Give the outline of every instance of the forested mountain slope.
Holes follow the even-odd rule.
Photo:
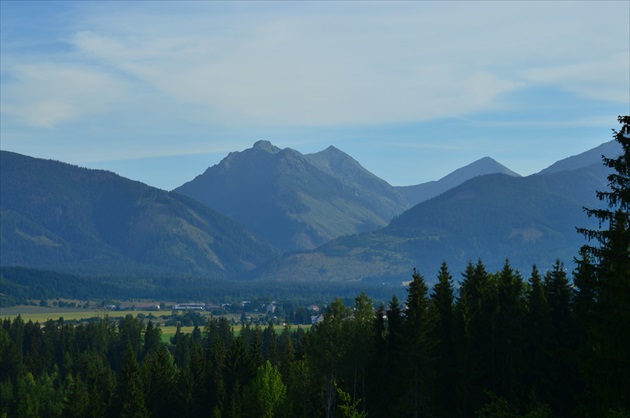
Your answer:
[[[248,271],[277,254],[270,245],[260,241],[236,223],[213,210],[187,197],[157,189],[106,171],[86,169],[58,162],[33,158],[2,150],[0,163],[1,199],[1,260],[3,266],[15,265],[96,274],[147,272],[163,274],[182,272],[201,274],[211,277],[228,277]]]
[[[371,233],[339,238],[311,252],[289,255],[276,261],[259,272],[259,277],[270,277],[298,280],[302,278],[332,280],[362,280],[373,281],[406,280],[412,268],[416,267],[427,274],[437,271],[441,262],[446,261],[454,272],[462,271],[468,261],[482,258],[492,271],[500,268],[507,257],[516,268],[526,271],[535,263],[542,266],[551,265],[558,257],[569,266],[585,239],[574,231],[576,227],[594,224],[583,212],[583,206],[595,207],[599,204],[594,191],[606,189],[608,169],[600,163],[583,169],[521,178],[498,174],[477,177],[428,201],[418,204],[392,221],[389,226]]]
[[[174,190],[216,209],[244,225],[283,251],[312,249],[338,236],[373,230],[388,224],[390,220],[408,207],[402,197],[388,184],[370,173],[341,151],[331,148],[308,157],[292,149],[279,149],[267,141],[258,141],[253,147],[244,151],[231,153],[218,164],[207,169],[203,174]]]
[[[597,147],[577,155],[568,157],[556,162],[547,168],[539,172],[538,174],[549,174],[561,171],[568,171],[585,168],[593,164],[599,164],[602,160],[602,156],[613,158],[622,154],[622,146],[616,141],[612,140],[602,144]]]

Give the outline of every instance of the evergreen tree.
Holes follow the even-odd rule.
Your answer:
[[[430,308],[432,312],[431,317],[434,323],[429,337],[434,343],[431,349],[430,356],[432,374],[430,379],[432,383],[432,389],[433,409],[435,416],[446,417],[453,417],[457,415],[453,407],[455,400],[454,381],[455,383],[456,363],[453,338],[454,328],[454,293],[453,280],[446,263],[443,261],[437,278],[438,282],[434,287],[430,297]]]
[[[429,353],[433,344],[429,337],[433,324],[427,295],[428,289],[423,276],[415,268],[412,275],[413,279],[409,286],[408,291],[406,319],[411,352],[410,356],[412,372],[412,417],[426,416],[430,401],[428,394],[428,379]]]
[[[119,331],[120,335],[119,348],[121,355],[121,359],[125,357],[127,348],[131,348],[136,359],[140,358],[142,351],[142,332],[144,329],[141,319],[135,318],[131,314],[127,314],[119,323]]]
[[[545,291],[539,271],[535,264],[532,269],[527,296],[527,311],[525,320],[526,350],[526,388],[528,392],[528,400],[532,403],[543,403],[549,401],[549,394],[552,389],[548,372],[550,364],[549,353],[549,342],[553,334],[550,322],[550,311]]]
[[[268,325],[263,332],[262,339],[263,357],[268,360],[274,365],[278,363],[280,355],[274,325],[272,321],[269,321]]]
[[[71,418],[83,418],[88,416],[92,416],[89,407],[89,395],[87,386],[83,382],[80,376],[73,378],[71,374],[67,378],[65,404],[63,412],[64,417]]]
[[[574,259],[576,267],[573,273],[573,283],[575,288],[575,292],[573,302],[573,309],[580,328],[580,337],[583,342],[586,337],[586,325],[592,323],[593,319],[596,302],[597,288],[596,269],[593,262],[593,259],[586,247],[582,247],[579,252],[579,256]]]
[[[121,372],[118,387],[118,395],[120,412],[118,416],[122,418],[144,418],[150,416],[145,404],[145,398],[142,377],[131,342],[129,342],[125,353],[124,362]]]
[[[522,382],[525,369],[522,360],[524,356],[524,331],[523,326],[525,314],[524,288],[522,278],[518,271],[514,271],[506,259],[503,269],[497,275],[497,292],[496,333],[494,352],[495,356],[495,379],[492,390],[501,396],[506,397],[510,402],[521,397],[523,389],[517,382]]]
[[[367,373],[374,355],[374,329],[373,325],[374,311],[373,303],[372,299],[363,292],[356,298],[352,316],[345,322],[347,331],[346,332],[349,341],[349,345],[344,363],[347,365],[347,376],[351,382],[350,390],[349,394],[353,402],[357,402],[360,398],[363,402],[358,406],[361,410],[365,409],[367,380],[368,378]]]
[[[386,408],[379,416],[407,416],[411,415],[413,403],[412,393],[413,381],[413,367],[410,368],[411,360],[411,353],[403,311],[395,294],[386,313],[387,318],[386,349],[386,356],[382,360],[387,368],[387,375],[382,387]]]
[[[291,337],[291,332],[290,328],[287,324],[283,330],[282,335],[280,336],[282,343],[282,353],[279,367],[282,375],[287,376],[290,374],[290,370],[295,359],[295,351],[293,343]],[[260,364],[256,363],[256,367],[264,366],[264,363]]]
[[[311,371],[317,374],[312,379],[319,382],[321,389],[323,410],[327,418],[335,415],[337,395],[334,384],[337,380],[343,366],[342,360],[346,355],[348,348],[348,341],[345,334],[344,323],[350,316],[350,310],[344,304],[343,300],[336,298],[331,304],[324,316],[324,320],[312,329],[313,337],[310,341],[307,352],[307,356],[312,363]]]
[[[577,368],[575,364],[575,357],[577,349],[577,328],[571,307],[573,292],[562,262],[557,260],[552,269],[545,274],[544,287],[548,303],[550,315],[550,324],[552,331],[548,339],[550,360],[549,371],[550,382],[549,403],[555,413],[562,416],[573,415],[576,404],[575,395],[578,391],[579,380]]]
[[[176,379],[178,371],[172,356],[164,344],[162,345],[145,356],[141,366],[142,380],[144,384],[146,404],[152,417],[169,417],[176,414],[175,402],[174,395],[176,391]]]
[[[495,382],[496,368],[496,335],[495,314],[497,309],[496,294],[496,286],[487,272],[481,260],[475,264],[469,262],[463,275],[464,279],[460,287],[460,293],[455,306],[455,339],[457,348],[458,366],[460,375],[456,389],[458,394],[459,402],[458,408],[460,416],[469,417],[484,404],[486,397],[485,390],[496,390]]]
[[[386,381],[389,372],[388,367],[384,360],[387,356],[387,347],[385,339],[386,335],[385,308],[381,302],[376,309],[372,322],[372,330],[373,340],[370,344],[373,348],[374,354],[369,367],[367,376],[366,399],[367,401],[365,405],[369,416],[382,416],[386,415],[387,407],[387,400],[383,395],[383,387],[382,382]]]
[[[225,383],[225,388],[227,396],[227,402],[229,414],[233,416],[240,413],[242,409],[242,389],[249,383],[256,373],[256,368],[249,352],[243,342],[242,338],[237,337],[230,346],[226,354],[223,380]]]
[[[146,328],[144,335],[144,339],[142,351],[142,358],[151,353],[158,351],[162,345],[161,336],[162,333],[160,328],[158,326],[154,326],[153,322],[149,321]]]
[[[630,409],[630,334],[630,311],[627,304],[630,299],[630,116],[621,116],[617,119],[622,126],[618,131],[613,130],[614,138],[622,147],[622,154],[616,158],[603,157],[603,163],[614,171],[608,177],[608,191],[597,191],[597,198],[606,203],[606,207],[599,209],[585,209],[588,216],[598,218],[600,225],[599,229],[594,230],[583,228],[577,229],[590,241],[595,240],[597,245],[586,245],[583,251],[592,257],[595,273],[594,300],[592,321],[588,328],[590,336],[588,340],[593,356],[592,363],[586,366],[593,379],[596,400],[593,413],[602,414],[609,410]]]
[[[252,332],[251,340],[249,345],[252,359],[256,367],[260,367],[264,364],[263,351],[263,341],[262,332],[260,326],[256,325]]]

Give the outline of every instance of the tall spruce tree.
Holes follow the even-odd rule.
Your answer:
[[[525,383],[529,396],[528,401],[533,404],[545,403],[549,402],[549,394],[552,386],[548,375],[549,365],[549,343],[553,334],[550,322],[550,310],[539,270],[535,264],[532,269],[527,296],[527,309],[525,321],[525,333],[526,339],[525,362],[526,368]]]
[[[412,417],[426,416],[429,403],[428,388],[428,375],[429,353],[433,342],[429,339],[431,327],[434,324],[430,317],[429,300],[427,296],[428,288],[424,278],[415,268],[412,275],[413,279],[409,286],[408,291],[406,319],[411,351],[410,355],[412,372]]]
[[[455,306],[455,338],[460,376],[458,380],[457,390],[459,401],[459,416],[470,417],[486,402],[486,390],[495,390],[496,374],[496,316],[497,304],[496,285],[480,259],[476,264],[469,262],[463,275],[464,279],[461,283],[460,293]]]
[[[140,368],[136,360],[136,357],[130,341],[125,352],[124,362],[118,382],[118,398],[120,410],[118,416],[127,418],[143,418],[149,416],[149,412],[146,407],[144,390]]]
[[[435,322],[430,333],[430,338],[434,343],[431,348],[430,355],[432,394],[433,405],[432,410],[435,416],[446,417],[453,417],[457,415],[453,407],[455,400],[454,382],[456,381],[456,373],[455,354],[453,338],[454,328],[454,292],[453,279],[445,262],[443,262],[438,273],[437,282],[430,296],[431,319]]]
[[[382,360],[388,372],[383,383],[381,395],[385,401],[384,405],[385,409],[375,414],[377,416],[410,416],[412,404],[410,387],[412,387],[412,372],[410,368],[410,357],[409,340],[403,310],[395,294],[389,304],[389,308],[386,313],[387,321],[387,333],[385,339],[386,348],[385,356]]]
[[[512,402],[522,394],[523,387],[519,384],[523,380],[524,366],[522,362],[524,349],[524,333],[522,328],[525,315],[525,306],[523,282],[520,273],[512,268],[507,259],[503,268],[497,275],[497,310],[495,315],[496,333],[494,348],[495,379],[494,384],[494,391]]]
[[[622,126],[619,130],[613,130],[614,138],[622,147],[622,154],[615,158],[603,157],[603,163],[614,171],[608,176],[608,191],[597,191],[597,197],[607,205],[603,208],[584,208],[588,216],[597,218],[599,222],[599,229],[578,228],[578,232],[582,233],[590,242],[595,241],[595,245],[586,245],[583,249],[583,254],[591,257],[593,261],[594,279],[589,281],[593,284],[593,304],[592,319],[588,327],[590,351],[593,357],[588,368],[593,380],[595,399],[592,406],[594,414],[602,414],[607,411],[624,409],[630,412],[630,310],[628,306],[630,297],[630,116],[621,116],[617,119]],[[583,255],[580,266],[584,269],[586,259]]]
[[[551,381],[549,403],[553,411],[560,416],[568,416],[573,415],[577,400],[576,396],[579,386],[578,371],[575,364],[575,356],[578,338],[575,317],[571,309],[571,302],[573,298],[573,290],[566,274],[563,263],[557,260],[551,269],[545,275],[543,283],[550,313],[550,324],[552,332],[548,339],[548,344],[550,360],[548,371]]]

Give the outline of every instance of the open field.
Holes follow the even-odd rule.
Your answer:
[[[150,315],[157,317],[164,315],[170,316],[172,312],[169,310],[158,311],[136,310],[128,310],[116,311],[101,309],[64,308],[50,307],[27,306],[22,305],[8,308],[2,308],[0,311],[0,319],[12,319],[19,315],[25,322],[32,321],[42,324],[50,319],[55,321],[62,317],[64,321],[75,320],[79,321],[96,317],[104,318],[108,317],[112,319],[122,318],[129,314],[136,317],[142,313],[146,318]],[[170,342],[170,338],[176,334],[177,326],[165,326],[160,324],[164,321],[159,319],[153,322],[159,325],[162,331],[162,342]],[[229,320],[240,320],[240,315],[233,314],[224,315]],[[180,329],[185,333],[191,333],[195,326],[184,326]],[[277,335],[284,330],[284,325],[275,325],[274,329]],[[239,334],[243,326],[239,324],[232,327],[235,334]],[[311,325],[300,325],[298,326],[306,331],[310,330]],[[296,332],[298,325],[291,325],[291,330]],[[210,313],[203,313],[204,316],[211,317]],[[261,325],[261,328],[266,328],[266,325]],[[203,326],[199,327],[203,332]]]
[[[165,311],[163,314],[158,311],[131,310],[113,311],[102,309],[60,308],[52,307],[22,306],[24,305],[0,309],[0,318],[4,319],[7,318],[12,319],[17,316],[20,315],[25,322],[31,321],[35,322],[44,323],[50,319],[57,320],[61,317],[65,320],[80,320],[98,317],[122,318],[129,314],[135,317],[141,314],[147,316],[151,315],[158,316],[166,314],[170,315],[171,311]]]
[[[177,327],[175,326],[163,326],[165,327],[161,327],[162,332],[161,337],[162,342],[168,343],[170,342],[170,338],[174,336],[176,332]],[[181,331],[184,333],[190,333],[194,330],[194,326],[188,326],[186,327],[181,327]]]

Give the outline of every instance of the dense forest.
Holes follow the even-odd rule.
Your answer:
[[[236,336],[225,319],[212,319],[189,334],[179,332],[166,344],[162,342],[160,328],[129,315],[117,323],[106,319],[76,326],[60,320],[43,324],[5,319],[0,329],[0,414],[11,417],[107,417],[367,417],[630,417],[630,178],[630,116],[619,117],[622,129],[614,134],[625,150],[621,157],[603,161],[616,172],[609,177],[610,190],[597,193],[607,208],[585,211],[602,222],[598,230],[579,229],[589,240],[576,257],[577,267],[570,279],[561,260],[543,273],[534,265],[526,278],[506,261],[502,270],[489,273],[481,260],[469,263],[460,282],[456,284],[445,262],[438,273],[436,285],[429,291],[423,276],[414,270],[405,301],[395,296],[385,305],[373,306],[373,301],[362,292],[349,307],[340,299],[333,300],[323,321],[308,331],[288,327],[278,335],[273,329],[247,326]]]

